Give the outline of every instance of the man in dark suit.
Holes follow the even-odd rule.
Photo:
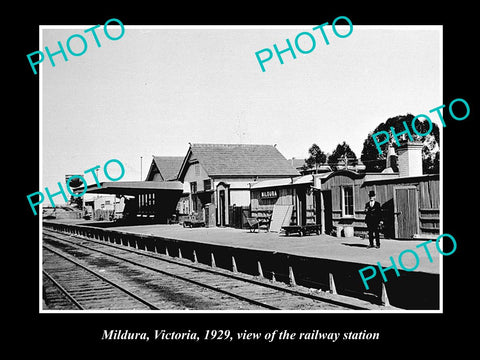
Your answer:
[[[372,189],[369,193],[370,201],[365,204],[365,211],[366,215],[365,220],[367,225],[369,238],[369,246],[366,248],[371,248],[374,246],[373,239],[375,234],[375,242],[376,248],[380,248],[379,227],[381,220],[381,207],[379,202],[375,201],[375,193]]]

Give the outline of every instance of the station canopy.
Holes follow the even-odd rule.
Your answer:
[[[251,189],[255,189],[270,188],[276,187],[293,186],[298,185],[309,184],[313,183],[313,175],[309,174],[310,175],[299,176],[299,177],[275,179],[259,181],[251,184]]]
[[[156,192],[156,193],[163,192],[177,193],[181,194],[183,191],[183,184],[178,181],[120,181],[116,182],[101,182],[99,187],[95,184],[88,185],[86,193],[93,194],[104,194],[127,195],[131,195],[135,196],[141,194]],[[75,188],[75,192],[80,193],[84,192],[84,187]]]

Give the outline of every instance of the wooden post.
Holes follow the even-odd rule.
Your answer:
[[[333,275],[332,273],[329,273],[329,292],[332,294],[337,294],[336,288]]]
[[[385,288],[385,283],[382,282],[381,297],[381,304],[384,306],[390,306],[389,300],[387,295],[386,286]]]
[[[289,281],[291,286],[295,286],[296,284],[296,283],[292,267],[290,265],[289,267]]]
[[[178,248],[178,256],[179,258],[183,258],[182,255],[181,248]]]
[[[325,234],[325,215],[324,200],[323,193],[320,189],[320,208],[321,226],[321,234]]]
[[[232,256],[232,271],[235,273],[239,272],[238,271],[235,259],[233,255]]]
[[[169,246],[165,245],[165,255],[167,256],[171,256],[169,254],[168,247]]]
[[[262,267],[260,261],[257,261],[258,276],[263,278],[264,277]]]
[[[216,267],[216,265],[214,255],[215,254],[211,253],[211,265],[212,267]]]
[[[197,251],[193,250],[193,261],[194,263],[198,263],[197,254],[196,256],[196,252]]]

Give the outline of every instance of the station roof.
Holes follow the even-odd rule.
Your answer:
[[[162,179],[166,181],[176,180],[180,168],[181,168],[184,158],[183,156],[153,156],[152,162],[147,176],[146,180],[149,181],[153,180],[155,173],[159,173]]]
[[[268,176],[279,177],[298,176],[299,172],[292,166],[290,161],[286,160],[276,147],[272,145],[246,144],[191,144],[179,172],[178,179],[182,179],[187,169],[190,158],[194,159],[200,163],[210,177],[219,177]]]
[[[157,192],[166,191],[175,192],[173,191],[183,192],[183,186],[181,182],[177,181],[120,181],[116,182],[101,182],[99,187],[95,184],[88,185],[86,193],[104,194],[127,195],[136,195],[151,192]],[[78,193],[80,193],[85,189],[81,187],[74,190]]]

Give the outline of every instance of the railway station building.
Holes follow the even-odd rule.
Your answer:
[[[391,151],[387,159],[387,168],[381,172],[373,173],[348,168],[332,171],[328,169],[318,174],[309,173],[300,174],[291,160],[286,160],[274,145],[232,144],[190,144],[185,156],[171,157],[153,156],[145,181],[124,181],[105,183],[99,188],[91,184],[87,189],[88,193],[113,194],[130,198],[125,202],[124,217],[167,223],[175,213],[176,220],[193,219],[207,226],[230,226],[240,228],[245,227],[247,218],[256,218],[260,221],[271,219],[275,204],[292,206],[284,225],[304,226],[311,224],[316,224],[322,233],[340,236],[367,235],[364,207],[371,189],[376,193],[376,200],[381,203],[384,223],[382,237],[401,239],[424,238],[440,235],[440,174],[422,174],[422,144],[406,143],[397,149],[398,155]],[[391,168],[392,163],[397,164],[398,172]]]
[[[168,223],[175,214],[179,220],[192,217],[208,226],[233,226],[234,209],[244,209],[249,212],[250,202],[250,183],[257,181],[296,177],[300,175],[284,157],[274,145],[235,144],[190,144],[187,153],[184,157],[168,156],[153,156],[145,181],[125,181],[102,183],[100,189],[95,185],[87,186],[87,193],[98,194],[111,194],[128,197],[122,217],[137,221],[141,220],[162,223]]]
[[[234,226],[232,209],[244,209],[248,212],[250,205],[250,183],[262,180],[271,180],[298,177],[299,173],[274,145],[241,144],[190,144],[189,148],[178,173],[177,180],[183,183],[184,192],[180,202],[184,212],[188,211],[194,214],[208,226]]]

